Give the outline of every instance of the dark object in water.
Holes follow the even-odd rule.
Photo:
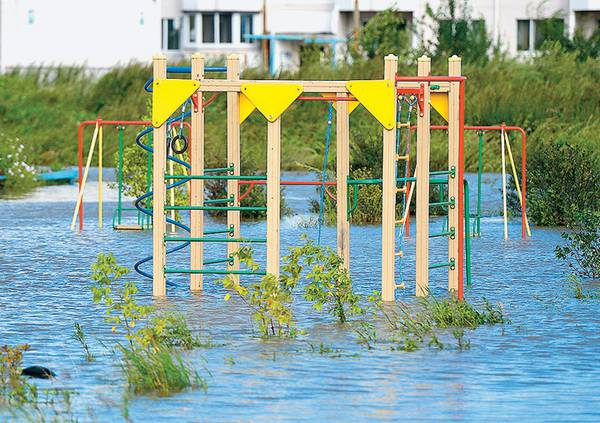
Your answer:
[[[23,369],[21,375],[23,376],[27,376],[35,378],[46,379],[55,378],[56,374],[48,368],[40,366],[31,366]]]

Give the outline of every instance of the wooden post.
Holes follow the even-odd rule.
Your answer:
[[[268,122],[267,147],[267,251],[267,273],[278,276],[279,275],[280,243],[280,146],[281,116],[273,122]]]
[[[154,150],[153,157],[153,245],[153,296],[166,296],[166,282],[164,270],[166,261],[165,252],[165,243],[164,238],[166,229],[165,212],[164,208],[166,193],[166,187],[164,179],[166,168],[166,123],[153,130],[153,146]],[[155,82],[167,77],[166,66],[167,68],[166,56],[162,55],[157,55],[153,57],[153,77]]]
[[[458,177],[459,141],[459,136],[460,126],[459,122],[460,102],[460,82],[450,82],[448,97],[448,163],[449,169],[454,169],[454,176],[449,176],[448,183],[448,199],[455,198],[455,206],[448,209],[448,227],[458,231],[460,218],[457,205],[459,186],[462,182]],[[459,250],[458,246],[459,242],[458,234],[455,233],[454,238],[448,237],[448,261],[458,261]],[[458,290],[458,269],[455,265],[453,269],[449,266],[448,269],[448,291],[456,293]],[[449,76],[461,76],[461,59],[455,55],[449,58]]]
[[[349,270],[350,264],[350,226],[348,216],[348,188],[347,179],[349,175],[349,105],[347,101],[338,101],[336,105],[336,131],[337,153],[336,163],[337,193],[337,252],[339,256],[343,258],[345,267]],[[345,97],[346,93],[338,93],[337,97]]]
[[[233,166],[233,175],[240,175],[240,126],[239,93],[232,91],[227,93],[227,166]],[[239,80],[240,74],[239,56],[235,55],[230,55],[227,59],[227,80]],[[240,211],[227,211],[227,225],[229,229],[233,227],[233,238],[240,239]],[[237,180],[228,180],[227,185],[227,194],[231,199],[233,195],[233,206],[239,206],[239,186]],[[239,248],[239,243],[231,243],[227,244],[228,256],[232,256]],[[239,270],[239,259],[235,258],[233,265],[229,267],[233,270]],[[229,276],[235,283],[239,283],[239,275],[235,274]]]
[[[396,125],[391,129],[383,129],[383,169],[382,230],[382,300],[389,302],[395,300],[395,231],[396,177]],[[384,72],[384,79],[388,80],[395,88],[396,83],[395,79],[397,71],[398,61],[397,57],[393,55],[389,55],[385,57]],[[396,116],[396,96],[394,96],[394,116]]]
[[[191,175],[204,175],[204,111],[202,105],[203,96],[201,89],[192,95],[196,97],[198,107],[192,109],[191,120],[191,139],[194,144],[190,149]],[[204,181],[199,179],[194,179],[190,181],[190,206],[204,206]],[[192,210],[190,213],[190,237],[199,238],[203,237],[203,233],[204,211]],[[191,242],[191,269],[203,269],[203,244],[199,242]],[[204,78],[204,58],[197,53],[192,55],[191,62],[191,78],[200,81]],[[203,274],[190,274],[190,291],[200,291],[203,287]]]
[[[430,95],[429,84],[425,83],[419,83],[424,89],[424,110],[419,110],[417,121],[417,142],[416,187],[417,191],[416,202],[416,296],[426,296],[429,292],[428,281],[429,259],[429,183],[430,137]],[[431,68],[431,59],[423,55],[418,61],[418,76],[429,76]]]
[[[103,193],[102,187],[103,181],[103,126],[101,121],[99,121],[98,147],[98,228],[102,230],[103,222],[103,201],[102,197]]]

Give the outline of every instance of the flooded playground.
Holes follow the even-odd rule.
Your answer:
[[[499,175],[484,176],[482,237],[471,238],[472,286],[465,289],[465,298],[476,304],[483,298],[501,303],[511,323],[465,331],[471,348],[424,348],[412,352],[392,351],[384,344],[369,350],[357,342],[356,332],[335,323],[328,315],[313,312],[302,298],[294,307],[299,327],[307,332],[294,339],[261,339],[253,329],[247,308],[238,300],[223,301],[225,290],[214,282],[218,276],[206,278],[202,294],[190,294],[187,275],[169,277],[179,286],[168,288],[168,297],[154,302],[160,309],[178,309],[211,345],[184,354],[208,384],[207,390],[189,390],[164,398],[152,396],[131,397],[127,406],[132,421],[275,421],[298,420],[312,421],[417,420],[449,420],[486,421],[524,419],[528,421],[597,421],[600,417],[600,371],[595,361],[600,353],[600,319],[597,300],[577,301],[568,291],[564,269],[554,254],[554,247],[561,242],[560,229],[533,228],[531,239],[520,238],[520,220],[510,221],[508,241],[503,240],[503,220],[498,214],[501,204]],[[73,413],[81,420],[122,420],[125,383],[113,347],[117,340],[102,319],[102,309],[92,303],[89,287],[90,267],[99,252],[112,251],[120,264],[129,267],[152,251],[152,232],[120,232],[111,230],[112,209],[117,205],[115,191],[105,188],[104,230],[96,229],[95,186],[92,174],[86,197],[86,229],[80,234],[68,229],[77,191],[75,186],[44,186],[22,199],[0,200],[0,225],[3,234],[0,261],[0,344],[31,344],[23,365],[44,365],[57,372],[57,380],[36,382],[39,386],[73,390]],[[367,295],[380,287],[380,258],[381,227],[351,226],[351,275],[357,292]],[[295,214],[281,218],[281,252],[298,243],[302,233],[316,238],[316,227],[310,227],[309,198],[318,198],[314,187],[286,187],[285,197]],[[404,239],[406,290],[397,292],[397,299],[415,304],[413,275],[414,237]],[[80,344],[72,337],[74,321],[80,323],[88,335],[95,361],[87,363]],[[430,286],[434,296],[447,296],[447,269],[432,270]],[[244,236],[264,236],[265,221],[242,223]],[[431,240],[431,260],[444,260],[446,239]],[[128,277],[136,279],[145,300],[151,301],[152,283],[132,272]],[[335,246],[335,227],[324,227],[322,237],[324,244]],[[169,255],[168,262],[189,264],[189,251]],[[222,257],[225,246],[205,249],[206,259]],[[431,228],[441,227],[443,219],[431,218]],[[265,257],[258,245],[255,256],[262,265]],[[207,219],[207,231],[223,223]],[[289,180],[303,175],[287,174]]]

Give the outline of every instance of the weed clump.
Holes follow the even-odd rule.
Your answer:
[[[126,268],[118,265],[112,254],[99,253],[97,262],[92,265],[92,279],[95,283],[91,288],[94,303],[103,305],[106,309],[104,320],[112,326],[112,333],[123,333],[126,343],[117,342],[117,348],[123,355],[122,367],[130,390],[137,394],[154,393],[163,396],[188,388],[206,388],[206,383],[191,366],[182,359],[181,350],[191,349],[202,344],[201,340],[192,334],[183,316],[177,313],[167,313],[157,314],[154,306],[139,304],[137,300],[138,289],[134,281],[125,281],[122,285],[118,285],[119,280],[130,271]]]

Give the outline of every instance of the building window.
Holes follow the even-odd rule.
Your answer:
[[[179,30],[174,19],[163,19],[162,31],[163,37],[163,50],[166,42],[166,46],[168,50],[175,50],[179,49],[179,39],[180,35]],[[165,39],[165,31],[166,32],[166,41]]]
[[[219,15],[219,43],[232,43],[232,13],[223,13]]]
[[[517,20],[517,51],[528,51],[530,48],[530,20]]]
[[[193,15],[188,15],[188,26],[189,42],[194,44],[197,40],[196,18],[196,15],[191,14]]]
[[[245,43],[251,43],[253,39],[246,39],[244,35],[253,35],[253,14],[240,14],[240,42]]]
[[[211,14],[202,14],[202,43],[215,43],[215,14],[209,13]]]

